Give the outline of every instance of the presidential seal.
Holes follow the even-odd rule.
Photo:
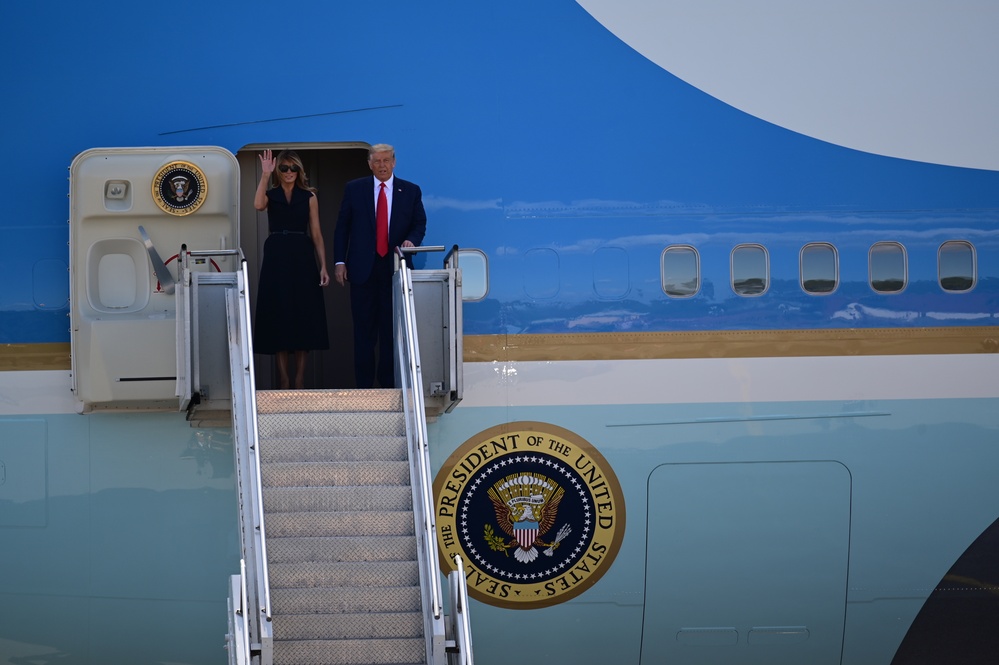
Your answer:
[[[621,488],[609,464],[591,444],[572,432],[544,422],[515,422],[491,428],[469,439],[451,455],[435,478],[434,489],[438,545],[444,570],[453,569],[452,555],[458,553],[465,564],[469,593],[482,602],[506,608],[527,609],[544,607],[567,601],[588,589],[609,569],[619,549],[625,531],[625,508]]]
[[[194,164],[184,161],[174,161],[162,167],[155,175],[152,185],[153,198],[159,208],[170,214],[180,216],[192,214],[202,205],[207,195],[207,181],[202,171]]]

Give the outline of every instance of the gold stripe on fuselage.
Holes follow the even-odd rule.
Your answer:
[[[70,343],[40,343],[36,344],[0,344],[0,371],[31,371],[54,370],[71,370],[71,347]]]
[[[464,341],[464,362],[668,359],[765,357],[916,355],[999,353],[999,326],[979,327],[789,330],[537,334],[497,335],[467,335]],[[0,345],[0,371],[70,370],[70,345],[66,343]]]
[[[999,326],[978,327],[859,329],[663,332],[551,334],[477,335],[464,337],[464,362],[575,360],[608,360],[773,357],[909,355],[999,353]]]

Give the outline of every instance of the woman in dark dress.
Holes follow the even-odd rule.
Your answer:
[[[254,198],[255,209],[268,212],[269,235],[265,243],[258,285],[254,339],[254,352],[277,355],[279,388],[286,389],[291,386],[289,374],[289,354],[294,354],[296,375],[294,382],[295,388],[304,388],[304,373],[308,351],[329,349],[323,290],[330,282],[326,267],[325,249],[319,222],[318,204],[314,188],[309,187],[301,160],[294,151],[283,151],[273,158],[269,149],[260,156],[262,173]]]

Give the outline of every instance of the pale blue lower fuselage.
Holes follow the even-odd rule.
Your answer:
[[[616,563],[587,594],[561,605],[526,612],[473,603],[477,659],[488,664],[508,647],[510,630],[540,658],[582,662],[596,658],[638,663],[665,656],[737,662],[888,662],[927,596],[957,558],[999,513],[999,500],[989,479],[999,459],[995,417],[999,396],[976,378],[995,375],[996,356],[991,356],[486,363],[466,365],[468,401],[431,427],[432,455],[439,465],[458,443],[497,423],[525,420],[561,424],[598,446],[621,480],[629,525]],[[208,663],[225,629],[224,582],[239,563],[229,431],[192,429],[182,414],[25,414],[0,420],[7,495],[16,505],[5,509],[4,571],[19,571],[4,584],[4,642],[7,655],[66,655],[85,661],[162,659],[174,662]],[[68,376],[54,372],[41,375],[3,374],[2,394],[16,402],[14,386],[51,393]],[[754,646],[745,642],[751,627],[806,627],[809,638],[801,643]],[[743,639],[690,647],[662,629],[677,624],[693,629],[732,629]],[[162,632],[186,636],[164,644]]]

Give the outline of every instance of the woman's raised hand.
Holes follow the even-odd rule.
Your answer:
[[[270,149],[265,149],[260,156],[261,167],[264,175],[270,176],[275,169],[275,161],[272,156],[272,153]]]

